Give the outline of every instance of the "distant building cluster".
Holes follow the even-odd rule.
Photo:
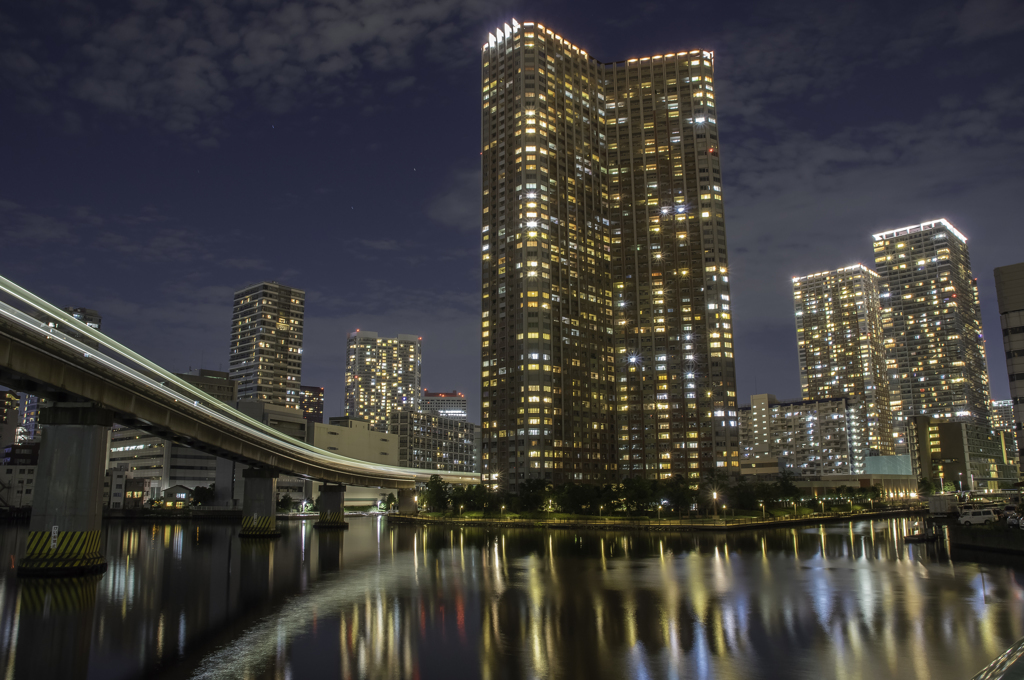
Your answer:
[[[985,493],[1012,491],[1020,476],[1016,434],[1020,429],[1020,414],[1013,401],[993,402],[990,397],[977,284],[971,270],[966,237],[944,219],[873,235],[875,270],[861,264],[794,278],[793,283],[802,401],[780,403],[771,394],[753,395],[750,406],[740,408],[741,472],[750,475],[776,474],[783,471],[806,477],[864,474],[880,467],[932,481],[935,487]],[[1016,277],[996,270],[1008,365],[1016,358],[1009,344],[1014,340],[1012,310],[1024,310],[1024,266],[1019,266]],[[1016,296],[1008,291],[1019,285]]]

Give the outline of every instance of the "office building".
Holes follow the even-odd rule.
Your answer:
[[[395,411],[391,413],[390,434],[399,436],[399,466],[439,471],[462,472],[477,472],[474,445],[475,425],[462,420],[425,413],[405,411]]]
[[[37,471],[40,444],[35,442],[23,444],[14,444],[4,447],[0,461],[0,505],[12,508],[32,506]]]
[[[299,410],[301,400],[300,392],[304,322],[304,292],[275,282],[262,282],[234,293],[229,368],[230,378],[238,382],[239,400],[253,400]]]
[[[874,234],[875,265],[880,277],[880,293],[890,389],[890,403],[894,413],[894,443],[896,452],[911,455],[916,475],[927,473],[927,466],[922,466],[915,438],[920,428],[912,427],[912,419],[921,416],[970,423],[987,429],[989,425],[989,387],[976,278],[972,275],[966,237],[945,219]]]
[[[986,425],[982,425],[972,422],[957,422],[943,417],[915,416],[911,421],[923,476],[929,477],[938,489],[951,482],[958,491],[980,493],[1013,492],[1019,477],[1018,469],[1006,446],[1006,439]]]
[[[1006,366],[1009,382],[1012,411],[1010,418],[1018,446],[1024,446],[1024,365],[1024,262],[994,269],[997,300]],[[1004,408],[1001,412],[1005,420],[1008,415]]]
[[[467,399],[463,394],[455,391],[445,392],[434,392],[424,391],[421,401],[420,412],[467,422],[468,417]]]
[[[745,475],[775,474],[783,470],[799,476],[850,475],[863,473],[863,457],[854,446],[860,425],[850,423],[851,406],[846,398],[780,402],[771,394],[752,395],[750,406],[739,408],[741,457],[740,472]]]
[[[346,374],[345,416],[352,418],[359,418],[369,422],[371,429],[388,432],[391,412],[398,410],[419,410],[422,391],[421,384],[421,338],[413,335],[399,335],[394,338],[382,338],[375,332],[358,330],[348,335]]]
[[[490,35],[482,51],[482,201],[482,449],[488,484],[515,492],[522,481],[609,483],[630,475],[664,479],[682,473],[695,483],[703,473],[739,465],[731,309],[712,53],[695,50],[603,64],[541,24],[512,22]]]
[[[883,338],[877,273],[860,264],[834,270],[793,278],[793,288],[802,396],[807,401],[845,399],[849,407],[847,415],[853,473],[862,472],[858,460],[873,454],[890,455],[894,453],[892,438],[892,417]]]
[[[175,485],[183,485],[193,488],[197,486],[209,486],[215,482],[217,469],[222,465],[232,465],[232,462],[135,428],[117,426],[112,430],[106,468],[124,471],[127,480],[139,480],[133,484],[143,488],[132,488],[140,496],[122,497],[125,502],[130,499],[141,502],[150,498],[159,498],[165,489]],[[202,369],[175,376],[204,391],[215,399],[235,406],[237,396],[237,383],[224,372]]]
[[[300,407],[306,420],[310,423],[323,423],[324,407],[324,387],[308,386],[301,386],[301,396]]]

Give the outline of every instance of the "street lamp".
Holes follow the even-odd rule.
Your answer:
[[[760,507],[761,505],[762,511],[762,516],[763,520],[766,519],[766,515],[764,502],[759,502]]]
[[[603,505],[600,505],[599,508],[599,519],[602,515],[603,511]]]
[[[460,517],[462,513],[462,511],[464,507],[463,505],[460,505]]]
[[[501,507],[501,513],[500,513],[503,518],[503,513],[505,509],[505,507],[503,504]]]
[[[718,515],[717,510],[717,491],[713,491],[714,512],[714,516],[717,520]]]

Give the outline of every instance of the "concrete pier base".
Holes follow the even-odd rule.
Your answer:
[[[400,514],[417,514],[417,503],[416,501],[418,493],[416,489],[413,488],[409,489],[398,489],[398,510]]]
[[[277,502],[276,492],[278,472],[255,468],[248,468],[243,471],[244,487],[242,526],[239,538],[277,538],[280,534],[276,527]]]
[[[319,520],[313,525],[319,529],[346,529],[348,525],[344,518],[344,501],[346,486],[342,485],[329,485],[325,484],[320,487],[319,506]]]
[[[115,421],[113,412],[87,404],[62,404],[41,410],[42,438],[34,499],[25,555],[18,565],[18,575],[24,577],[63,577],[102,573],[108,568],[100,549],[103,491],[108,431]]]

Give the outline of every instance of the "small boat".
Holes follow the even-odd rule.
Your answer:
[[[930,535],[918,533],[919,534],[908,534],[904,536],[904,541],[907,543],[922,543],[935,541],[939,538],[937,534]]]

